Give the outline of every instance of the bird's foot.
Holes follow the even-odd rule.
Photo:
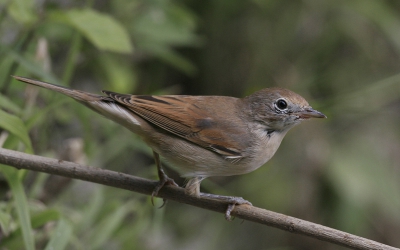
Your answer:
[[[159,176],[160,179],[158,183],[154,189],[151,196],[151,201],[154,207],[154,204],[153,197],[158,195],[158,193],[161,189],[163,187],[166,185],[171,185],[179,187],[179,185],[175,183],[175,181],[171,178],[169,177],[162,171],[160,175]],[[162,208],[166,204],[167,200],[165,199],[163,199],[163,204],[158,208]]]
[[[221,201],[228,203],[228,206],[225,212],[225,219],[229,221],[231,221],[232,220],[231,213],[237,204],[238,205],[242,205],[244,204],[252,206],[252,203],[246,200],[241,197],[229,196],[216,195],[214,194],[200,193],[200,197],[205,198]]]

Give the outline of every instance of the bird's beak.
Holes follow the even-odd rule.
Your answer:
[[[307,108],[303,110],[297,113],[296,113],[299,117],[303,119],[316,118],[327,118],[327,116],[320,112],[311,108]]]

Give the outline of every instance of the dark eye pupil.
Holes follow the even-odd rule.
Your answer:
[[[287,108],[287,104],[286,101],[282,100],[278,100],[277,103],[277,107],[280,109],[286,109]]]

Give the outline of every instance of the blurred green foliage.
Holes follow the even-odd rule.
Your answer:
[[[288,88],[306,97],[312,106],[329,116],[325,121],[310,121],[294,129],[286,137],[274,158],[263,167],[247,175],[206,180],[202,185],[203,191],[244,197],[257,206],[294,216],[399,247],[400,215],[400,67],[400,2],[368,0],[241,1],[235,0],[194,1],[172,0],[56,1],[0,0],[0,141],[3,147],[78,162],[149,178],[157,178],[149,148],[134,135],[65,97],[11,80],[10,75],[22,75],[97,93],[103,88],[119,92],[142,94],[195,94],[243,96],[261,88],[276,86]],[[152,207],[148,197],[126,191],[39,173],[20,171],[0,165],[1,176],[0,183],[0,248],[5,249],[279,249],[340,249],[336,246],[241,220],[227,223],[222,215],[171,202],[163,210]],[[177,174],[170,170],[169,175],[184,184]]]

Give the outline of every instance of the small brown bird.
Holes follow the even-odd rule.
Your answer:
[[[110,119],[122,125],[138,135],[152,148],[160,180],[152,195],[157,195],[159,190],[166,184],[176,185],[174,181],[165,174],[161,166],[159,155],[163,156],[170,163],[181,173],[182,177],[189,178],[185,188],[186,192],[192,195],[227,201],[229,205],[226,214],[227,219],[235,204],[252,204],[243,198],[200,193],[200,182],[209,176],[227,176],[244,174],[255,170],[264,164],[274,155],[286,133],[294,126],[304,120],[311,118],[327,118],[324,114],[311,108],[307,101],[299,95],[289,90],[280,88],[269,88],[261,90],[241,99],[232,97],[220,96],[191,96],[175,95],[157,96],[120,94],[107,91],[102,91],[106,96],[88,93],[18,76],[12,76],[17,80],[59,92],[68,96]]]

